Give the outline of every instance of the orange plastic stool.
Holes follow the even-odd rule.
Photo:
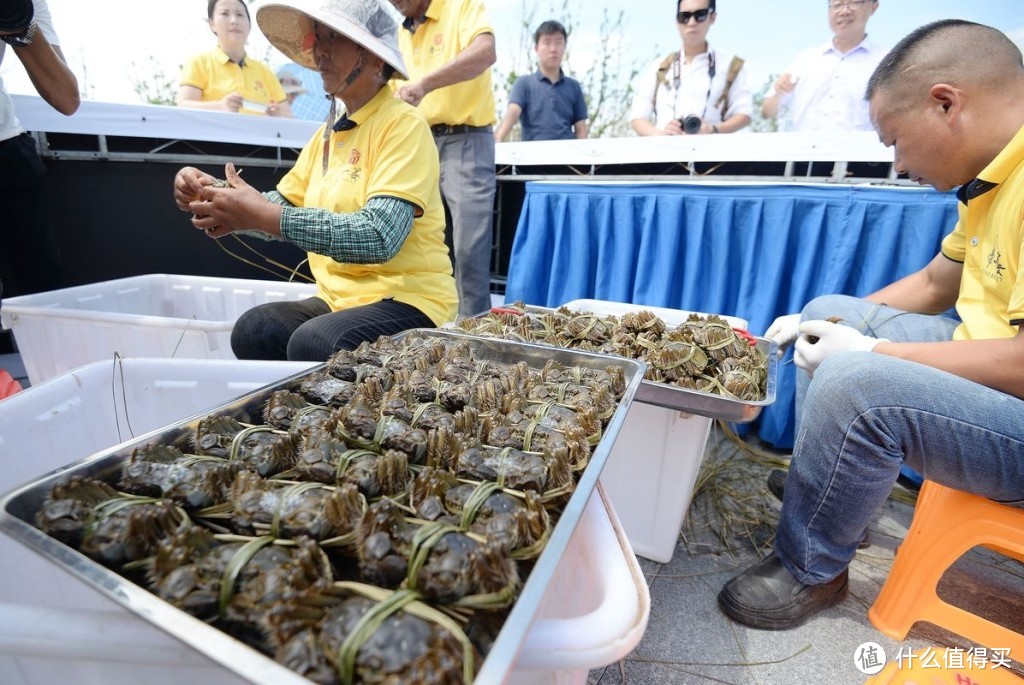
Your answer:
[[[960,557],[975,546],[982,545],[1024,562],[1024,509],[1003,505],[982,497],[946,487],[932,481],[925,481],[920,492],[910,529],[896,556],[891,570],[867,617],[879,631],[896,640],[903,640],[916,621],[927,621],[991,649],[1009,648],[1011,656],[1019,659],[1024,653],[1024,636],[940,599],[935,589],[944,572]]]

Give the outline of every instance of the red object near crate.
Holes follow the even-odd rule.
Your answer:
[[[12,377],[7,371],[0,369],[0,400],[10,396],[22,390],[22,387],[19,382]]]

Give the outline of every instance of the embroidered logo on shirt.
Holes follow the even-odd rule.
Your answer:
[[[357,164],[361,158],[361,154],[358,150],[353,148],[350,152],[348,159],[348,164],[353,165]]]
[[[1007,267],[1001,262],[1002,254],[993,247],[988,256],[986,265],[984,269],[984,274],[988,277],[997,282],[1001,282],[1003,277],[1003,271]]]

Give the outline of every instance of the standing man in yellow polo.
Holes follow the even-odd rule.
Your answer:
[[[480,0],[390,0],[406,20],[399,32],[399,46],[408,71],[409,80],[396,86],[397,96],[420,109],[430,124],[439,151],[441,193],[451,213],[454,262],[460,317],[475,315],[490,308],[489,282],[495,183],[494,138],[492,127],[496,120],[490,68],[496,60],[494,35]]]

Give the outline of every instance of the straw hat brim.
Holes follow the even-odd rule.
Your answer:
[[[350,17],[337,10],[345,4],[341,2],[318,2],[307,0],[283,0],[262,5],[257,11],[257,22],[260,29],[271,44],[291,60],[304,67],[316,69],[312,51],[313,22],[324,25],[362,46],[395,69],[402,78],[407,78],[407,73],[403,59],[397,48],[397,37],[393,34],[384,40]],[[398,26],[385,13],[384,17],[391,21],[396,32]]]

